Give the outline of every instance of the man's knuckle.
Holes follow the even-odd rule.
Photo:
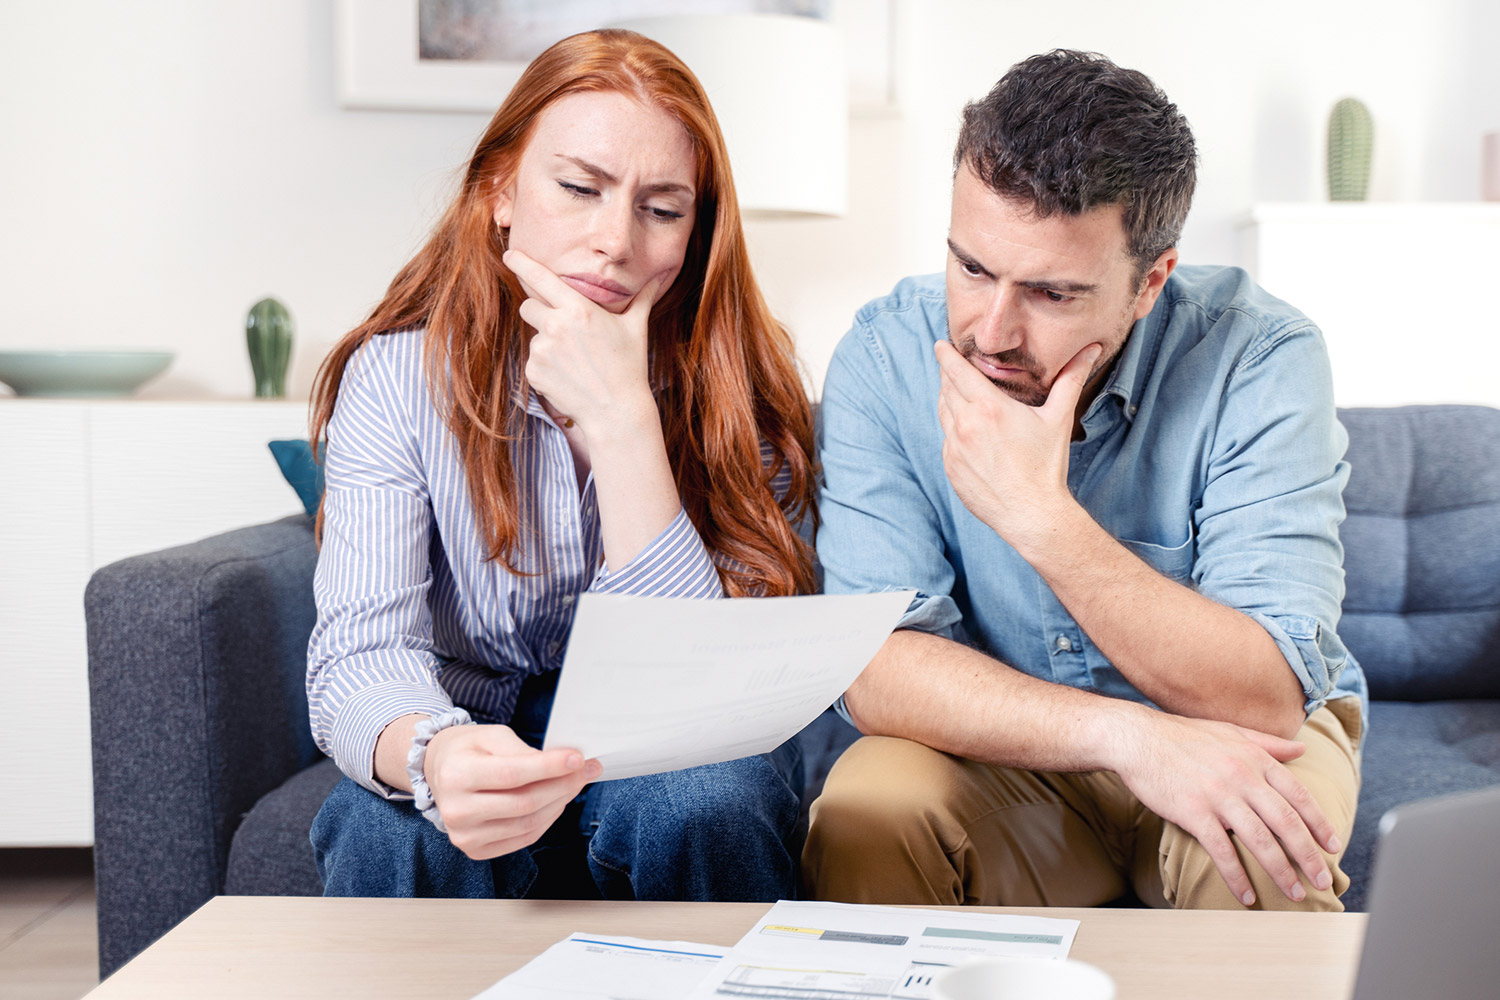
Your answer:
[[[1267,818],[1279,829],[1289,830],[1301,826],[1301,818],[1299,812],[1289,803],[1284,802],[1269,809]]]
[[[1246,833],[1240,833],[1241,839],[1257,852],[1268,850],[1276,845],[1276,839],[1267,828],[1260,826]]]
[[[1228,839],[1218,838],[1206,845],[1211,857],[1217,862],[1224,864],[1237,861],[1237,854],[1233,846]]]

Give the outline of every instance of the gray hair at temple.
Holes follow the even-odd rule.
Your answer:
[[[1187,120],[1159,88],[1141,72],[1121,68],[1098,53],[1059,49],[1025,59],[1011,68],[983,99],[967,104],[954,157],[955,174],[966,163],[987,186],[1001,196],[1030,202],[1041,219],[1059,213],[1075,217],[1099,206],[1122,205],[1129,252],[1138,264],[1138,281],[1164,251],[1176,245],[1193,197],[1196,177],[1196,146]]]

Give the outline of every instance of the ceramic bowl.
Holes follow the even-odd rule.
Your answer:
[[[1023,958],[980,958],[945,970],[936,977],[933,990],[935,1000],[1114,1000],[1116,993],[1113,978],[1095,966],[1074,959],[1046,960]]]
[[[174,358],[174,352],[135,350],[108,351],[102,350],[37,351],[0,351],[0,381],[11,387],[18,396],[71,397],[108,397],[129,395],[148,380],[164,371]]]

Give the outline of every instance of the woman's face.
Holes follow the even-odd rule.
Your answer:
[[[509,244],[552,271],[573,288],[611,312],[620,313],[654,276],[665,277],[659,295],[667,290],[681,268],[694,223],[696,161],[690,135],[679,122],[661,110],[619,93],[579,93],[560,98],[542,113],[509,186],[499,192],[493,213],[496,225],[509,229]]]

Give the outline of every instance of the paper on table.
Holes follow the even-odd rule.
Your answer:
[[[736,759],[774,749],[812,721],[846,690],[893,630],[915,593],[903,591],[872,594],[714,600],[693,600],[588,594],[580,596],[543,747],[572,747],[602,762],[605,781]]]
[[[476,996],[474,1000],[677,1000],[686,996],[718,963],[727,948],[679,941],[657,941],[626,937],[574,933],[519,969]]]
[[[921,1000],[932,996],[932,980],[942,969],[977,957],[1018,957],[1062,960],[1068,955],[1079,925],[1077,920],[980,913],[956,908],[940,910],[802,901],[779,901],[736,945],[690,995],[690,1000],[706,1000],[727,995],[744,998],[839,998],[843,1000]]]

